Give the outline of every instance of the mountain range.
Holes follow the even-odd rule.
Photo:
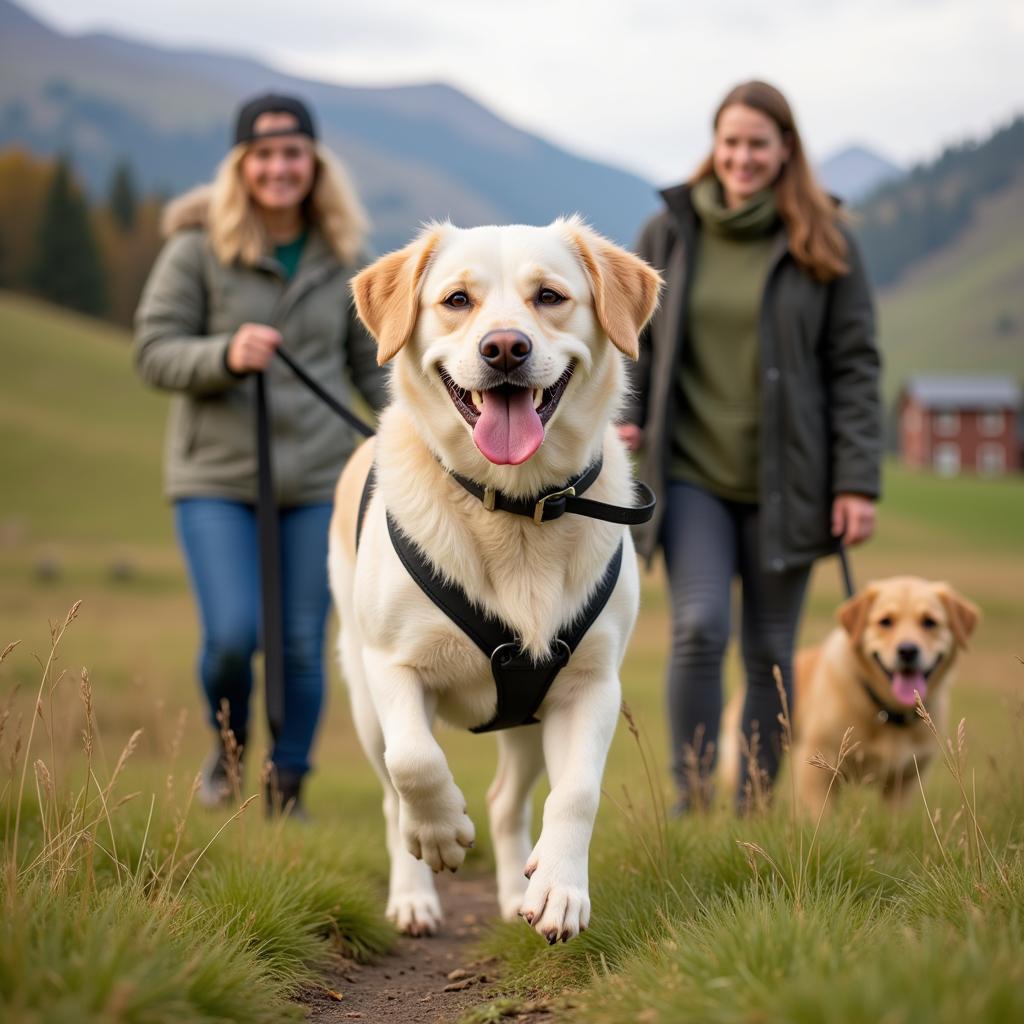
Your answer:
[[[828,157],[817,168],[818,176],[825,188],[848,204],[857,204],[866,198],[880,186],[900,179],[907,173],[898,164],[861,145],[852,145]]]
[[[658,206],[653,187],[639,176],[581,157],[505,122],[465,94],[443,83],[385,88],[356,88],[300,79],[248,58],[165,48],[103,34],[68,35],[54,30],[9,0],[0,0],[0,146],[20,144],[41,155],[70,150],[76,167],[92,191],[104,190],[115,162],[128,156],[141,187],[173,193],[210,178],[229,144],[231,115],[241,99],[266,91],[295,93],[308,100],[316,111],[324,140],[349,163],[374,222],[379,249],[401,244],[425,220],[448,217],[463,225],[499,222],[544,223],[561,214],[579,212],[597,228],[620,242],[629,243],[643,219]]]
[[[209,178],[229,145],[231,114],[241,99],[263,91],[295,92],[313,103],[325,140],[350,165],[375,226],[374,244],[380,251],[402,244],[424,220],[448,217],[460,225],[501,222],[544,223],[561,214],[579,212],[603,233],[627,245],[659,202],[653,184],[634,174],[579,156],[503,120],[466,94],[444,83],[384,88],[341,86],[289,76],[258,61],[232,55],[161,47],[104,33],[71,35],[59,32],[10,0],[0,0],[0,146],[21,145],[40,156],[68,152],[90,192],[103,195],[116,162],[128,158],[141,189],[171,195]],[[822,162],[820,170],[827,188],[854,202],[879,182],[901,172],[890,161],[854,147]]]

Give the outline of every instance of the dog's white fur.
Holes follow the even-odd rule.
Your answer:
[[[464,633],[423,594],[397,558],[387,532],[385,508],[409,537],[483,608],[515,627],[527,652],[540,656],[588,600],[621,538],[626,546],[619,580],[603,611],[558,677],[537,714],[542,723],[498,733],[498,770],[488,795],[501,912],[507,919],[519,914],[550,941],[573,937],[589,923],[588,854],[605,760],[620,706],[619,668],[639,605],[638,571],[630,537],[623,527],[570,515],[538,527],[530,519],[487,510],[450,478],[449,469],[516,497],[539,494],[562,485],[603,453],[603,470],[586,497],[622,505],[632,504],[631,472],[612,424],[626,387],[621,351],[636,358],[639,332],[655,309],[659,279],[648,266],[570,218],[542,228],[519,226],[458,229],[446,224],[428,226],[415,241],[364,270],[352,283],[359,314],[377,340],[381,363],[393,358],[392,403],[381,418],[379,434],[356,452],[339,481],[329,553],[331,586],[341,619],[340,654],[360,739],[382,782],[391,871],[388,916],[407,934],[433,934],[442,918],[431,872],[459,868],[475,835],[465,802],[431,729],[435,715],[464,728],[487,722],[496,708],[490,664]],[[531,386],[550,387],[572,363],[576,369],[535,455],[519,466],[492,464],[477,448],[437,371],[442,365],[460,387],[478,390],[485,369],[478,350],[481,337],[493,329],[519,329],[532,339]],[[529,794],[545,767],[551,784],[539,840],[531,847]],[[371,462],[376,462],[377,483],[366,513],[357,554],[354,542],[359,497]],[[554,288],[567,301],[550,307],[537,301],[541,287]],[[443,301],[458,289],[470,295],[471,307],[453,310]]]

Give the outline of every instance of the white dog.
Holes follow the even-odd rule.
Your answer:
[[[414,242],[363,270],[352,282],[359,315],[377,340],[381,364],[393,359],[393,403],[382,416],[378,436],[355,453],[338,483],[330,544],[330,581],[341,619],[340,654],[361,742],[382,781],[391,870],[388,915],[404,933],[434,934],[442,918],[431,872],[459,868],[475,835],[464,798],[431,731],[434,715],[466,728],[535,722],[498,732],[499,764],[488,798],[502,916],[520,915],[551,942],[576,936],[589,922],[588,853],[606,756],[620,708],[619,669],[638,609],[639,587],[633,544],[618,514],[636,503],[629,462],[611,424],[625,392],[623,354],[637,358],[638,336],[656,305],[659,277],[645,263],[602,238],[574,218],[542,227],[427,227]],[[489,661],[487,637],[478,642],[427,594],[408,565],[418,559],[420,571],[446,581],[485,632],[505,627],[512,639]],[[551,784],[540,837],[531,850],[529,793],[545,767]],[[570,636],[580,614],[594,618],[582,636]],[[515,707],[528,692],[538,693],[539,707]],[[512,683],[499,695],[495,678],[503,674]],[[573,482],[586,499],[565,493]]]

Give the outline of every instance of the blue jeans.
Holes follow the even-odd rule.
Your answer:
[[[231,725],[240,743],[246,743],[252,682],[252,657],[259,647],[261,612],[258,528],[255,507],[237,501],[193,497],[174,502],[174,521],[202,618],[203,638],[198,670],[209,706],[210,722],[216,730],[216,714],[222,700],[228,701]],[[324,700],[323,650],[326,620],[330,602],[327,578],[327,542],[331,505],[326,503],[282,509],[279,513],[284,620],[284,722],[270,756],[278,771],[302,775],[310,770],[309,755]]]

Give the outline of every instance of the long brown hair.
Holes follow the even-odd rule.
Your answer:
[[[849,272],[847,242],[838,226],[843,216],[817,181],[807,159],[791,107],[781,92],[765,82],[754,80],[739,84],[730,90],[716,110],[713,126],[716,131],[720,117],[726,108],[735,105],[747,106],[770,118],[776,125],[790,148],[790,154],[773,186],[776,205],[787,232],[789,250],[796,262],[820,281],[830,281]],[[689,181],[691,185],[713,175],[713,154],[708,154]]]

